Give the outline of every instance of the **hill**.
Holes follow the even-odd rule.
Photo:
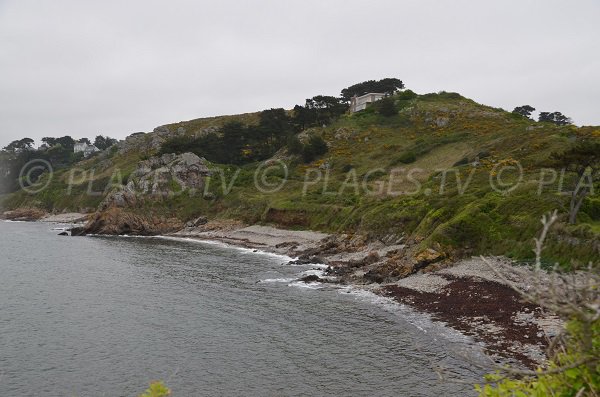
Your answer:
[[[237,220],[249,224],[269,224],[290,229],[304,229],[360,236],[367,240],[407,243],[409,255],[418,256],[431,249],[437,258],[455,258],[478,254],[506,255],[519,260],[532,259],[532,238],[539,229],[539,216],[555,208],[566,215],[576,178],[568,169],[564,173],[552,160],[552,153],[562,152],[582,142],[599,142],[600,127],[559,126],[552,123],[540,123],[503,110],[479,104],[456,93],[416,94],[404,90],[393,97],[393,110],[388,117],[377,103],[361,112],[341,115],[325,125],[302,129],[296,136],[305,145],[314,137],[322,138],[327,144],[326,152],[306,158],[292,150],[290,142],[269,155],[269,160],[224,164],[201,160],[209,170],[201,185],[191,188],[174,175],[182,164],[156,160],[166,147],[177,147],[176,155],[190,150],[209,159],[204,149],[190,146],[187,151],[185,144],[211,134],[218,137],[224,127],[234,121],[244,126],[257,125],[262,118],[260,113],[198,119],[165,125],[149,133],[135,135],[94,157],[44,177],[49,186],[34,194],[20,191],[3,198],[2,209],[36,208],[51,212],[92,212],[100,209],[129,214],[134,221],[146,220],[154,226],[147,233],[167,232],[201,216],[214,220]],[[584,200],[575,225],[568,224],[566,217],[555,228],[545,251],[545,258],[567,265],[574,256],[584,262],[600,257],[600,199],[592,193]],[[123,205],[114,205],[114,193],[133,180],[136,187],[142,179],[146,187],[156,183],[159,188]],[[143,167],[150,167],[156,180],[141,175]],[[167,169],[167,181],[158,176],[156,169]],[[255,147],[241,147],[243,153],[252,153]]]

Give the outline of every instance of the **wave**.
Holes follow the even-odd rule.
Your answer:
[[[224,248],[230,249],[234,249],[246,253],[250,253],[257,254],[263,256],[268,256],[284,260],[288,262],[298,259],[286,255],[274,253],[258,249],[243,247],[219,241],[213,240],[209,240],[186,237],[164,236],[154,236],[155,238],[159,238],[169,240],[190,242],[208,245],[218,246]]]
[[[267,283],[288,283],[298,279],[295,278],[266,278],[268,279],[263,279],[258,282]]]

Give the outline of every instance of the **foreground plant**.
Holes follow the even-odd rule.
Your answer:
[[[165,386],[162,381],[158,381],[151,383],[149,388],[142,394],[138,397],[166,397],[171,396],[171,390]]]
[[[545,368],[529,371],[507,367],[498,368],[496,372],[485,377],[486,383],[475,387],[481,396],[497,397],[520,396],[572,396],[576,397],[600,395],[600,276],[597,265],[590,263],[587,270],[566,274],[559,271],[557,266],[552,272],[546,272],[541,269],[541,257],[544,241],[552,224],[557,220],[557,212],[542,217],[543,228],[540,237],[535,239],[536,246],[534,250],[536,257],[533,274],[527,269],[513,269],[510,274],[492,267],[490,263],[485,261],[507,284],[520,293],[523,299],[555,314],[567,323],[562,333],[551,341],[547,352],[549,360]],[[511,280],[527,280],[528,288],[523,288]]]

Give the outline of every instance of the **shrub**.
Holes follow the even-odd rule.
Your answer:
[[[353,169],[354,168],[352,164],[344,164],[341,168],[341,172],[346,173]]]
[[[408,151],[403,153],[397,158],[397,162],[405,164],[409,164],[415,162],[417,158],[416,154],[412,151]]]
[[[600,198],[587,197],[584,202],[581,211],[588,215],[593,221],[600,221]]]
[[[314,135],[309,137],[308,142],[304,145],[302,154],[304,162],[310,162],[327,152],[328,148],[327,144],[322,137]]]
[[[170,389],[165,386],[163,382],[158,381],[150,384],[150,387],[142,394],[138,397],[167,397],[171,395],[171,393]]]
[[[389,117],[396,115],[398,111],[395,105],[394,101],[395,100],[390,97],[382,99],[378,102],[377,103],[377,110],[382,116]]]
[[[401,100],[411,100],[417,98],[418,96],[416,93],[411,90],[407,89],[408,90],[403,91],[396,95],[397,98]]]
[[[297,155],[302,154],[303,150],[303,145],[296,135],[293,135],[288,138],[287,143],[287,148],[289,153]]]

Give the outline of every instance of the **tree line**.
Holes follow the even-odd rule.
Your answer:
[[[171,138],[161,146],[160,153],[182,153],[188,151],[194,152],[212,162],[239,165],[268,159],[283,147],[287,147],[289,153],[299,155],[305,162],[309,162],[327,152],[327,145],[319,135],[310,135],[303,143],[297,136],[301,131],[330,124],[348,111],[350,99],[354,96],[359,96],[371,92],[382,92],[390,95],[405,87],[401,80],[394,78],[385,78],[381,80],[369,80],[343,89],[339,97],[324,95],[319,95],[306,99],[303,105],[296,105],[290,113],[280,107],[261,111],[257,125],[245,125],[235,121],[224,124],[218,132],[210,133],[197,137],[185,136]]]
[[[549,122],[560,126],[572,124],[572,120],[568,117],[562,114],[561,112],[556,111],[554,112],[540,112],[538,119],[539,122]],[[515,107],[512,113],[517,114],[526,118],[531,119],[531,115],[536,109],[529,105],[524,105],[522,106]]]
[[[70,136],[57,137],[45,137],[41,139],[42,143],[38,149],[34,147],[35,141],[30,138],[24,138],[12,141],[0,151],[0,194],[10,193],[17,190],[20,186],[18,178],[24,166],[31,161],[36,160],[41,160],[48,161],[54,169],[58,169],[67,167],[83,159],[83,153],[74,153],[74,147],[77,142],[91,144],[89,138],[83,138],[76,141]],[[117,143],[117,140],[106,136],[99,135],[94,139],[94,144],[99,150],[104,150]],[[40,169],[28,177],[33,182],[44,171]]]

